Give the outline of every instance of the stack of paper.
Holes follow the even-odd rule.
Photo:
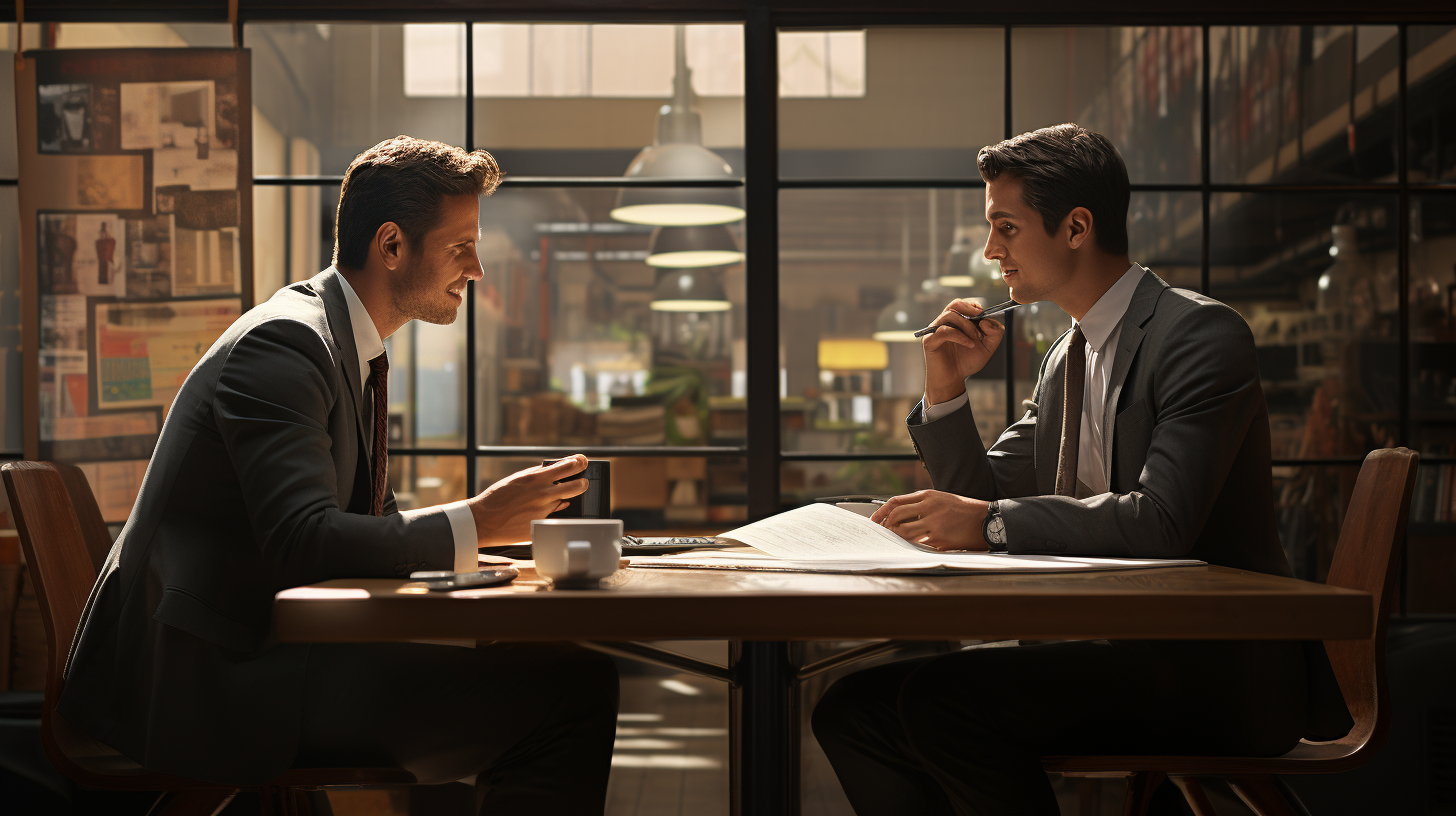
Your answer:
[[[846,573],[946,573],[992,572],[996,573],[1105,570],[1204,565],[1203,561],[941,552],[917,546],[857,513],[824,504],[811,504],[742,527],[718,536],[745,546],[737,549],[693,552],[681,555],[632,558],[631,567],[736,569]]]

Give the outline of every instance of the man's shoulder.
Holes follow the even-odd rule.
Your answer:
[[[304,332],[316,335],[331,349],[336,347],[322,297],[319,292],[309,286],[309,280],[282,287],[268,300],[252,308],[238,319],[229,330],[234,343],[246,336],[261,329],[266,333],[298,334]]]
[[[1193,290],[1171,287],[1163,290],[1147,323],[1149,329],[1159,328],[1181,332],[1249,333],[1248,325],[1241,314],[1227,304]]]

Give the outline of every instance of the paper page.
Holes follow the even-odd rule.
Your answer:
[[[771,555],[787,559],[826,559],[881,560],[887,557],[897,558],[909,555],[925,555],[922,551],[889,530],[856,513],[826,504],[811,504],[806,506],[783,512],[725,533],[719,537],[746,544]]]

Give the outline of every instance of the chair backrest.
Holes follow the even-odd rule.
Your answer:
[[[95,570],[98,575],[114,543],[109,530],[87,479],[82,469],[72,464],[51,463],[61,477],[70,496],[71,502]]]
[[[1376,628],[1371,639],[1354,641],[1325,641],[1325,648],[1354,723],[1351,733],[1341,742],[1357,746],[1355,753],[1368,756],[1384,746],[1390,719],[1385,671],[1386,624],[1396,586],[1401,545],[1405,536],[1419,456],[1407,447],[1374,450],[1364,460],[1346,513],[1326,584],[1372,593]]]
[[[36,590],[48,643],[48,658],[44,710],[51,711],[62,688],[64,670],[71,643],[97,575],[63,478],[50,463],[18,460],[0,466],[29,573]]]

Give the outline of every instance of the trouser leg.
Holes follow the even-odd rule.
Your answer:
[[[1294,644],[1116,644],[1084,642],[968,651],[873,669],[839,680],[815,713],[814,726],[858,814],[914,812],[1029,816],[1058,814],[1057,805],[1039,758],[1046,755],[1199,753],[1233,755],[1278,755],[1298,741],[1305,711],[1303,660]]]
[[[604,811],[619,689],[615,667],[607,657],[574,646],[545,644],[494,644],[475,649],[419,644],[328,644],[311,648],[298,765],[387,766],[408,769],[423,783],[438,784],[475,774],[484,793],[483,814],[586,814]]]
[[[826,754],[850,802],[859,816],[912,813],[933,816],[952,813],[950,803],[923,762],[914,752],[902,728],[897,703],[901,686],[908,675],[931,658],[923,658],[878,666],[848,675],[835,682],[825,693],[812,712],[813,734]]]

